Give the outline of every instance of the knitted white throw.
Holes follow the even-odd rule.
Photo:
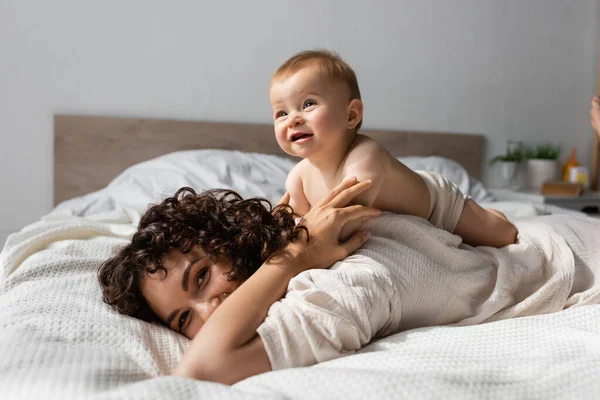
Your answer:
[[[394,398],[405,397],[454,398],[587,398],[600,391],[600,305],[578,307],[552,314],[512,319],[472,326],[439,326],[414,330],[390,336],[368,346],[357,354],[322,363],[310,368],[293,368],[252,377],[231,387],[167,376],[187,346],[187,339],[165,328],[122,316],[101,302],[96,269],[134,230],[139,215],[122,210],[115,213],[83,218],[54,214],[10,237],[0,257],[0,399],[102,399],[125,398],[139,399],[240,398]],[[522,299],[500,309],[518,315],[554,310],[565,305],[564,294],[547,279],[544,287],[553,287],[546,295],[542,289],[528,308]],[[591,220],[573,220],[568,223],[582,235],[573,235],[568,241],[580,243],[584,264],[598,259],[599,235],[592,235],[599,225]],[[417,322],[420,314],[436,320],[427,306],[429,298],[421,295],[409,308],[414,314],[404,310],[399,323]],[[501,315],[492,294],[487,303],[495,307],[478,309],[474,315],[489,319]],[[412,256],[402,265],[416,270],[423,270],[423,258]],[[460,280],[439,282],[432,277],[431,282],[438,282],[434,293],[461,284]],[[502,288],[495,284],[497,298],[502,298]],[[367,247],[355,260],[370,255]],[[408,278],[406,289],[417,281]],[[588,301],[593,297],[581,295],[579,300]],[[456,239],[449,235],[445,239],[449,244]],[[439,258],[440,267],[450,260]],[[294,282],[297,287],[307,276]],[[381,263],[383,254],[374,261]],[[466,279],[471,285],[476,279]]]

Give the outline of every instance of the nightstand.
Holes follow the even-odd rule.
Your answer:
[[[600,192],[585,191],[583,195],[578,197],[570,196],[543,195],[536,191],[530,191],[526,189],[515,190],[507,189],[489,189],[490,193],[499,201],[518,201],[536,204],[547,204],[561,207],[578,211],[582,211],[587,213],[591,216],[600,217]]]

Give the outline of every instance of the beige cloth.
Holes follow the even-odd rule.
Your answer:
[[[354,353],[375,338],[414,328],[448,324],[469,325],[516,317],[554,312],[574,306],[600,303],[600,220],[583,217],[557,215],[516,222],[519,233],[517,243],[500,249],[485,247],[475,248],[462,244],[460,237],[434,227],[423,218],[385,213],[366,224],[373,234],[368,243],[351,256],[326,270],[308,270],[291,280],[286,297],[271,306],[266,319],[258,328],[273,369],[306,366]]]
[[[435,226],[453,233],[455,229],[463,210],[465,202],[469,197],[464,195],[460,190],[457,185],[447,179],[438,173],[423,171],[415,171],[424,181],[430,193],[430,206],[428,220]]]

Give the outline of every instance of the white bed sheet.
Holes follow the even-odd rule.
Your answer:
[[[585,398],[600,391],[600,306],[581,307],[553,314],[502,321],[471,327],[446,326],[412,330],[383,339],[368,346],[358,354],[311,367],[273,372],[250,378],[231,387],[167,376],[188,345],[187,338],[165,328],[120,315],[102,302],[96,279],[97,266],[134,231],[138,215],[133,211],[120,211],[85,218],[56,213],[10,237],[8,245],[0,257],[0,390],[4,399],[65,399],[126,398],[137,399],[182,398],[343,398],[350,399],[407,397],[430,398]]]
[[[62,204],[50,215],[10,236],[0,258],[0,394],[3,399],[95,399],[130,398],[134,399],[243,398],[438,398],[587,398],[600,391],[600,306],[587,306],[553,314],[502,321],[471,327],[434,327],[408,331],[374,342],[358,354],[311,367],[273,372],[250,378],[231,387],[167,376],[189,343],[184,337],[165,328],[120,315],[102,303],[96,277],[97,266],[131,235],[144,208],[183,184],[202,189],[226,184],[246,195],[262,195],[276,201],[282,193],[282,184],[290,161],[241,153],[231,160],[236,166],[207,162],[217,170],[197,177],[186,176],[185,168],[197,168],[193,160],[210,158],[189,153],[185,162],[177,156],[165,176],[168,186],[159,181],[150,191],[145,178],[159,176],[153,165],[136,166],[140,181],[123,175],[101,191]],[[524,216],[540,211],[520,208]],[[255,168],[254,156],[263,167]]]

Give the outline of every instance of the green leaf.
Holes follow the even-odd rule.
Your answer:
[[[525,152],[525,158],[530,159],[538,159],[555,160],[559,158],[560,152],[560,147],[549,144],[539,144],[534,148],[528,147]]]
[[[515,149],[513,150],[509,150],[506,154],[502,155],[498,155],[489,160],[489,164],[493,164],[497,162],[519,162],[523,160],[524,156],[523,152],[519,149]]]

